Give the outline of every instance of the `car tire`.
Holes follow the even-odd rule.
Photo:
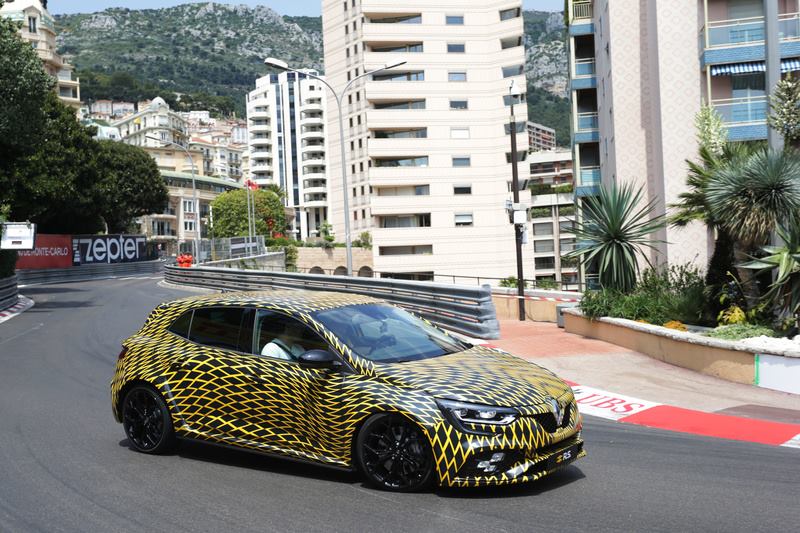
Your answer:
[[[399,414],[378,414],[371,417],[362,426],[355,443],[355,455],[357,466],[370,485],[382,490],[398,492],[414,492],[422,490],[432,483],[434,476],[434,461],[429,440],[418,424]]]
[[[171,451],[175,445],[175,434],[169,410],[160,393],[150,386],[142,384],[133,386],[126,394],[122,404],[122,417],[123,425],[131,449],[140,452],[150,454],[162,454]]]

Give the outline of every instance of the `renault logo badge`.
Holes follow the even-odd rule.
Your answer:
[[[550,406],[556,420],[557,426],[561,426],[563,422],[564,412],[559,404],[556,399],[552,398],[548,398],[547,402]]]

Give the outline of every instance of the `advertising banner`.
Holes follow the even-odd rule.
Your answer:
[[[143,261],[150,259],[147,252],[145,235],[83,235],[72,237],[72,264],[77,265],[121,263]]]
[[[72,255],[72,236],[68,235],[37,234],[35,240],[35,246],[33,250],[18,251],[18,259],[16,265],[16,269],[37,269],[60,268],[68,268],[73,266]]]

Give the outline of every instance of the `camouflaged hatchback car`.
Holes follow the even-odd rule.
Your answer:
[[[122,423],[132,449],[147,453],[167,452],[177,437],[212,442],[361,472],[372,485],[389,490],[414,491],[432,482],[448,486],[472,486],[516,483],[538,479],[584,455],[580,417],[571,388],[548,370],[495,349],[467,344],[407,312],[373,298],[329,292],[277,291],[258,293],[233,293],[189,298],[159,305],[136,334],[124,341],[111,387],[115,420]]]

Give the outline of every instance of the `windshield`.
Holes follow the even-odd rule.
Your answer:
[[[393,306],[381,304],[367,304],[342,307],[314,313],[314,317],[333,333],[357,355],[376,362],[402,362],[437,357],[462,351],[470,346],[459,341],[403,310]]]

